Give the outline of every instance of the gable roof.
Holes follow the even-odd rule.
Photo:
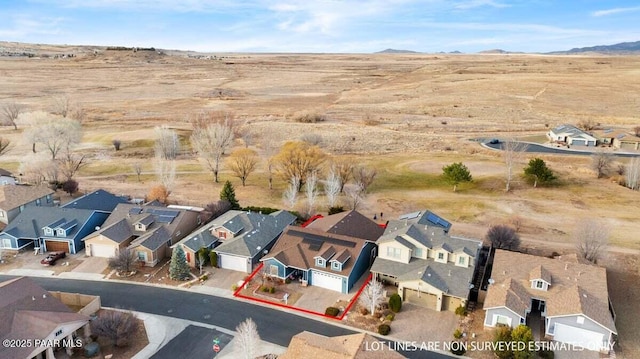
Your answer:
[[[460,252],[461,251],[474,258],[478,248],[481,244],[481,241],[447,235],[443,228],[434,227],[427,225],[420,225],[416,223],[398,227],[392,226],[387,226],[384,234],[377,242],[378,244],[390,242],[397,242],[408,248],[414,249],[416,246],[410,242],[416,242],[425,247],[431,249],[436,250],[441,248],[450,253]]]
[[[11,186],[0,186],[0,208],[6,211],[13,209],[25,204],[54,193],[49,187],[42,185],[38,186],[22,185],[13,185]]]
[[[329,268],[315,267],[315,257],[321,256],[326,253],[335,253],[347,250],[350,256],[357,256],[369,241],[365,239],[323,232],[317,229],[288,226],[281,235],[272,249],[270,254],[260,259],[263,261],[272,258],[276,259],[287,266],[293,267],[304,270],[312,268],[316,270],[324,271],[347,276],[351,273],[355,260],[347,260],[343,265],[341,271],[336,271]]]
[[[331,215],[317,219],[307,226],[307,228],[317,229],[324,232],[354,237],[375,241],[384,233],[384,229],[380,227],[377,223],[373,221],[359,212],[352,210]]]
[[[107,212],[112,212],[118,204],[128,202],[126,198],[119,196],[117,196],[107,191],[99,189],[67,203],[60,207],[67,208],[89,209]]]
[[[279,211],[266,215],[260,213],[231,210],[220,216],[205,226],[208,230],[222,227],[227,229],[232,228],[237,231],[233,238],[224,239],[220,245],[214,249],[217,252],[230,254],[247,257],[252,257],[259,253],[280,235],[285,227],[295,222],[296,217],[285,211]]]
[[[541,265],[534,267],[529,273],[529,278],[530,282],[532,280],[541,279],[550,284],[551,284],[551,273],[545,268]]]
[[[4,229],[3,233],[10,235],[15,238],[30,239],[40,238],[44,236],[43,228],[48,226],[53,229],[58,228],[67,224],[75,222],[78,224],[68,232],[66,237],[59,237],[61,238],[72,239],[76,237],[84,225],[96,212],[92,210],[55,207],[28,206]],[[101,215],[106,217],[106,213]]]
[[[132,228],[125,218],[103,229],[100,233],[104,236],[117,243],[121,243],[126,240],[130,238],[135,235]]]
[[[0,176],[13,177],[13,175],[10,171],[6,170],[7,169],[0,168]]]
[[[428,227],[434,230],[440,229],[447,234],[452,226],[452,223],[431,211],[427,210],[414,212],[401,215],[397,220],[390,220],[387,224],[387,229],[392,228],[396,229],[413,225],[419,225]]]
[[[517,294],[528,308],[532,298],[545,300],[547,308],[548,317],[553,316],[572,315],[583,314],[615,333],[616,328],[609,310],[609,301],[607,285],[606,268],[576,262],[573,256],[571,263],[559,258],[552,258],[542,257],[497,249],[495,253],[491,277],[495,283],[489,286],[484,304],[485,308],[500,307],[507,307],[520,315],[524,317],[522,307],[505,300],[503,284],[509,283],[509,288],[514,288],[517,282],[524,290]],[[536,277],[538,272],[551,282],[547,291],[531,288],[532,272]]]
[[[328,337],[307,331],[304,331],[292,337],[290,344],[286,351],[277,357],[281,359],[308,359],[321,358],[344,359],[391,359],[404,358],[402,355],[392,350],[371,350],[373,342],[379,342],[378,339],[368,334],[362,333],[332,337]]]
[[[130,247],[141,246],[148,249],[152,251],[156,250],[171,239],[171,236],[164,225],[159,227],[157,227],[134,240],[130,245]]]
[[[88,322],[89,317],[76,313],[29,278],[25,277],[20,277],[0,283],[0,339],[43,339],[50,335],[60,324],[79,321]],[[4,359],[14,359],[29,357],[34,348],[16,348],[0,347],[0,357]]]

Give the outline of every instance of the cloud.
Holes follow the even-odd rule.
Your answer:
[[[59,25],[65,20],[60,17],[53,18],[49,17],[33,17],[25,15],[16,15],[11,17],[10,22],[10,26],[6,28],[0,28],[0,37],[15,39],[24,39],[32,35],[59,35],[62,31]]]
[[[640,11],[640,6],[635,6],[637,7],[627,7],[615,8],[603,10],[595,11],[591,13],[592,16],[597,17],[607,16],[622,13]]]
[[[472,9],[485,6],[489,7],[500,8],[505,8],[511,5],[498,2],[491,0],[468,0],[470,1],[459,2],[454,5],[454,9],[465,10]]]

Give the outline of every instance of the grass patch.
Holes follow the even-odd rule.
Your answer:
[[[406,170],[400,172],[393,172],[388,170],[378,174],[370,189],[373,192],[398,189],[399,188],[406,190],[417,190],[437,188],[442,189],[449,187],[441,175],[422,173]]]
[[[97,164],[95,162],[83,168],[80,172],[80,176],[108,176],[126,174],[130,174],[134,172],[131,165],[112,163],[103,163]]]

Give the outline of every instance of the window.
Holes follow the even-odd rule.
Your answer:
[[[342,270],[341,266],[342,267],[341,263],[335,261],[331,263],[331,266],[332,270],[340,271]]]
[[[59,237],[65,237],[66,235],[65,230],[61,229],[57,229],[56,234]]]
[[[222,231],[219,231],[218,233],[218,237],[222,239],[226,239],[226,232]]]
[[[0,211],[0,217],[4,217],[3,218],[5,217],[5,212],[4,211]]]
[[[536,280],[535,287],[538,289],[542,289],[543,287],[543,281],[539,280],[537,282]]]
[[[401,248],[387,247],[387,256],[391,258],[401,259]]]
[[[444,260],[444,253],[440,252],[438,254],[438,260]]]
[[[49,228],[50,227],[45,227],[44,230],[44,234],[48,236],[53,236],[53,229]]]
[[[60,330],[56,331],[55,335],[56,337],[62,335],[63,331],[61,328]]]
[[[422,258],[423,254],[423,252],[422,248],[415,248],[414,252],[414,256],[417,257]]]
[[[139,231],[144,231],[145,229],[144,225],[143,225],[139,223],[135,225],[135,229]]]
[[[36,199],[36,204],[38,207],[41,203],[41,200],[40,199]]]
[[[315,259],[315,265],[319,267],[325,267],[325,260],[323,258],[319,257]]]
[[[139,251],[138,250],[137,255],[138,260],[142,261],[146,261],[146,253],[141,251]]]
[[[466,258],[463,256],[459,256],[458,259],[458,264],[463,265],[467,264],[466,263]]]
[[[577,323],[580,324],[584,324],[584,317],[580,316],[578,316],[577,319]]]
[[[24,210],[25,206],[24,205],[20,205],[19,207],[19,211],[22,212]]]
[[[551,334],[554,334],[555,328],[555,323],[553,324],[548,328],[548,332]]]
[[[269,271],[270,275],[274,276],[278,276],[278,266],[276,265],[270,265]]]
[[[494,316],[495,322],[495,324],[500,324],[510,326],[511,324],[511,318],[510,318],[507,316],[500,315],[496,315]]]

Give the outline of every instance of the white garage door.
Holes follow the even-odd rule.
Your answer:
[[[599,350],[603,344],[603,334],[562,324],[556,323],[555,326],[555,331],[554,340],[560,342],[566,343],[592,350]]]
[[[223,254],[218,254],[218,264],[220,268],[228,269],[243,272],[248,273],[247,258],[227,255]]]
[[[340,277],[327,274],[326,273],[313,271],[311,281],[311,285],[335,291],[342,292],[342,278]]]
[[[101,257],[110,258],[115,256],[115,248],[114,246],[97,244],[90,244],[90,255],[96,257]]]
[[[586,141],[585,140],[581,140],[575,139],[570,143],[573,145],[579,146],[583,146],[586,145]]]

